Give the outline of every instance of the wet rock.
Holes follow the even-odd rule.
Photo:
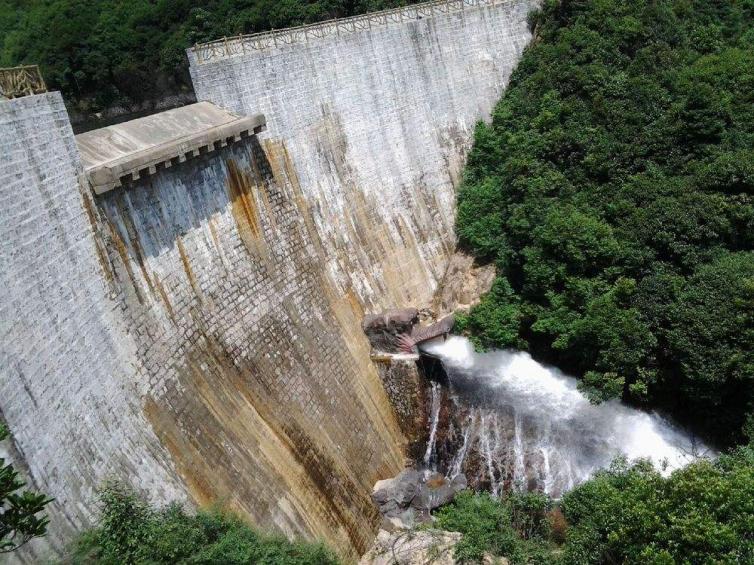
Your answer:
[[[394,478],[378,481],[374,486],[372,494],[372,498],[379,508],[381,513],[386,516],[396,516],[408,507],[413,499],[418,494],[422,478],[421,474],[417,471],[413,469],[406,469]]]
[[[410,335],[414,327],[419,321],[419,311],[414,308],[393,309],[379,314],[367,315],[362,322],[362,328],[369,340],[374,350],[391,353],[397,353],[401,351],[398,337],[402,335]]]
[[[459,475],[450,481],[440,474],[436,473],[426,478],[419,486],[418,492],[411,502],[411,506],[420,511],[428,512],[450,502],[457,493],[463,490],[467,487],[467,482],[465,476]]]
[[[409,508],[395,516],[383,516],[382,528],[388,531],[409,530],[426,521],[425,516],[418,514],[413,508]]]
[[[413,469],[406,469],[395,477],[377,482],[373,489],[372,498],[377,505],[383,517],[390,519],[397,518],[399,520],[389,520],[396,527],[410,527],[415,523],[431,521],[430,511],[451,501],[456,494],[467,487],[466,477],[460,474],[451,481],[438,473],[421,473]],[[407,515],[406,510],[413,510]]]

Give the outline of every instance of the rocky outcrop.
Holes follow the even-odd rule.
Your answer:
[[[433,301],[433,309],[440,314],[453,312],[459,310],[466,311],[480,302],[481,296],[490,290],[495,278],[495,267],[491,264],[481,266],[476,264],[473,257],[458,250],[452,257],[449,263],[444,277]]]
[[[383,526],[389,529],[408,529],[418,523],[431,522],[430,512],[435,509],[451,501],[457,492],[465,489],[467,485],[464,475],[459,475],[450,481],[441,474],[427,471],[421,472],[414,469],[406,469],[395,477],[379,481],[375,484],[372,494],[372,498],[383,517]]]
[[[455,557],[455,547],[461,540],[462,534],[453,531],[431,530],[418,530],[390,532],[385,530],[379,532],[370,551],[362,557],[358,565],[454,565],[458,562]],[[489,554],[485,554],[482,561],[482,565],[509,565],[509,560],[503,557],[495,557]]]
[[[434,530],[389,532],[385,530],[380,530],[370,551],[361,558],[358,565],[424,565],[428,563],[435,565],[454,565],[456,561],[453,555],[455,547],[461,539],[461,533]]]

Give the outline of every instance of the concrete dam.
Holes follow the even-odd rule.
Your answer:
[[[6,455],[23,471],[32,486],[52,496],[50,536],[31,545],[21,559],[32,561],[55,552],[96,517],[96,490],[109,478],[125,481],[156,504],[179,501],[190,507],[219,503],[263,529],[326,542],[347,559],[363,553],[371,542],[380,516],[368,496],[374,483],[403,469],[406,440],[360,329],[364,315],[389,307],[429,305],[454,251],[455,193],[477,121],[488,118],[531,36],[526,18],[535,0],[453,0],[430,3],[324,24],[196,46],[188,51],[197,104],[74,137],[61,95],[53,92],[0,101],[0,262],[0,415],[13,433]]]

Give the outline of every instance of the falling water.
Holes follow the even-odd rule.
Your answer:
[[[432,456],[434,452],[436,439],[437,428],[439,421],[439,414],[441,406],[441,386],[435,382],[431,382],[432,391],[432,395],[430,413],[430,433],[426,451],[424,457],[424,464],[429,465]]]
[[[441,359],[448,376],[458,432],[448,440],[452,448],[444,466],[432,453],[437,449],[439,402],[439,385],[432,384],[432,425],[424,464],[431,461],[451,478],[463,471],[472,484],[483,485],[496,493],[502,488],[541,489],[555,497],[591,476],[596,470],[609,466],[614,458],[622,455],[630,460],[648,458],[666,474],[700,456],[714,456],[711,450],[657,414],[634,409],[615,400],[593,406],[577,389],[577,380],[552,367],[541,365],[524,352],[502,351],[475,353],[468,339],[453,336],[446,341],[436,341],[423,347],[426,352]],[[452,436],[454,427],[450,425],[448,435]]]

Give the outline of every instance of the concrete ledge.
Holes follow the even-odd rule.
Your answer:
[[[206,101],[194,104],[77,135],[76,141],[88,179],[96,194],[102,194],[126,183],[154,173],[158,170],[239,141],[244,138],[265,130],[266,122],[264,115],[239,116]]]

